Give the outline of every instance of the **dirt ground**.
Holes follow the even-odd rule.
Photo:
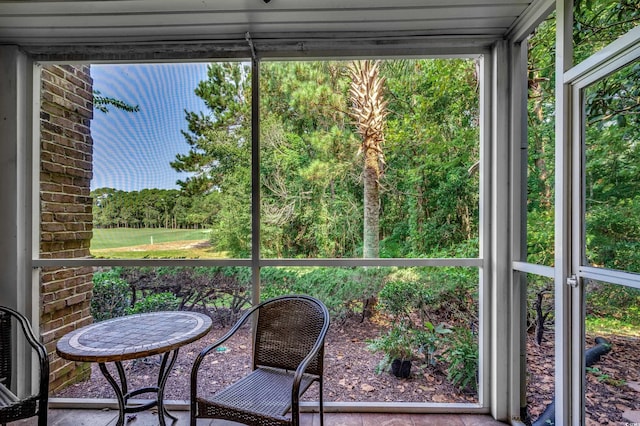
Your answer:
[[[586,379],[585,412],[587,426],[631,424],[630,419],[623,419],[623,413],[640,410],[640,341],[638,337],[606,335],[587,335],[586,348],[594,346],[596,337],[605,337],[611,344],[613,349],[588,369]],[[528,378],[527,398],[530,416],[535,420],[552,401],[554,393],[554,352],[553,335],[549,334],[541,346],[537,346],[533,341],[533,335],[528,338]]]
[[[368,320],[361,322],[355,317],[341,324],[332,324],[327,339],[325,353],[325,401],[358,402],[403,402],[472,403],[478,401],[476,393],[463,393],[447,382],[445,366],[442,362],[434,367],[420,368],[413,367],[411,377],[407,379],[399,379],[388,373],[376,374],[374,370],[382,354],[373,354],[366,349],[366,340],[378,336],[382,326]],[[621,413],[631,410],[640,410],[640,388],[635,384],[640,383],[640,338],[605,336],[613,345],[613,350],[592,367],[587,376],[588,388],[586,398],[587,424],[597,425],[620,424],[624,421]],[[249,329],[245,328],[226,344],[226,351],[217,353],[205,361],[206,374],[200,375],[199,388],[212,393],[246,374],[250,370],[249,341]],[[553,336],[549,336],[539,348],[530,337],[528,345],[528,410],[535,420],[552,400],[554,389],[553,377],[554,365]],[[182,348],[166,387],[165,399],[189,400],[191,366],[198,353],[224,333],[225,329],[215,328],[204,338]],[[90,380],[69,387],[53,396],[84,398],[114,398],[114,393],[94,363]],[[124,363],[129,380],[129,390],[152,385],[156,379],[160,356]],[[312,386],[304,399],[316,399],[317,386]]]

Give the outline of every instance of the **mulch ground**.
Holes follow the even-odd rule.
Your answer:
[[[586,380],[585,411],[587,426],[606,425],[621,425],[631,421],[622,417],[624,413],[640,410],[640,341],[639,337],[607,335],[587,335],[587,349],[595,345],[595,337],[605,337],[612,345],[612,350],[588,369]],[[531,418],[536,419],[554,399],[554,336],[550,333],[540,347],[534,343],[533,335],[528,338],[528,379],[527,398]]]
[[[355,317],[340,324],[332,324],[327,339],[325,353],[325,401],[356,402],[410,402],[471,403],[478,402],[477,393],[463,392],[447,382],[445,364],[420,368],[414,366],[410,379],[399,379],[388,373],[376,374],[375,369],[382,354],[373,354],[366,349],[366,340],[377,337],[384,326],[368,320],[361,322]],[[613,350],[602,358],[588,373],[586,401],[587,424],[597,425],[622,424],[624,411],[640,410],[640,395],[635,384],[640,382],[640,339],[634,337],[604,336],[613,344]],[[199,387],[213,392],[233,382],[250,370],[249,339],[250,328],[246,327],[225,345],[226,349],[205,360],[206,373],[200,376]],[[528,345],[528,382],[527,397],[529,413],[535,420],[553,399],[554,387],[554,359],[553,336],[548,334],[547,340],[538,347],[530,337]],[[227,329],[215,328],[202,339],[182,348],[166,387],[165,398],[175,400],[189,400],[191,366],[198,353],[224,333]],[[94,363],[91,379],[71,386],[52,396],[79,398],[114,398],[113,392]],[[129,380],[129,390],[152,385],[156,379],[160,356],[124,363]],[[304,399],[315,399],[318,393],[314,385]]]

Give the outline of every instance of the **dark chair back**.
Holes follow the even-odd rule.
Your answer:
[[[324,312],[325,308],[312,298],[279,298],[266,303],[259,308],[258,313],[254,346],[254,367],[259,366],[272,367],[295,371],[303,359],[310,353],[327,322]],[[316,375],[322,375],[323,347],[309,364],[306,373]]]
[[[11,308],[0,306],[0,424],[28,418],[38,415],[38,426],[46,426],[47,422],[49,367],[46,349],[35,336],[26,318],[21,314]],[[37,373],[39,378],[39,389],[28,396],[19,396],[14,388],[16,384],[12,383],[12,370],[14,362],[14,357],[17,352],[14,345],[20,332],[24,337],[24,339],[36,354],[39,361],[39,369]]]

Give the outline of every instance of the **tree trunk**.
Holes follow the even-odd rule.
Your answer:
[[[364,223],[363,246],[363,258],[375,258],[379,257],[379,219],[380,207],[379,178],[380,172],[378,158],[378,153],[373,149],[369,149],[365,152],[364,175]]]

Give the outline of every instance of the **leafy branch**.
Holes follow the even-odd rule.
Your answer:
[[[138,105],[132,105],[125,102],[121,100],[115,98],[102,95],[100,91],[94,90],[93,95],[94,108],[104,113],[109,113],[109,106],[112,106],[118,109],[122,110],[126,112],[139,112],[140,109]]]

